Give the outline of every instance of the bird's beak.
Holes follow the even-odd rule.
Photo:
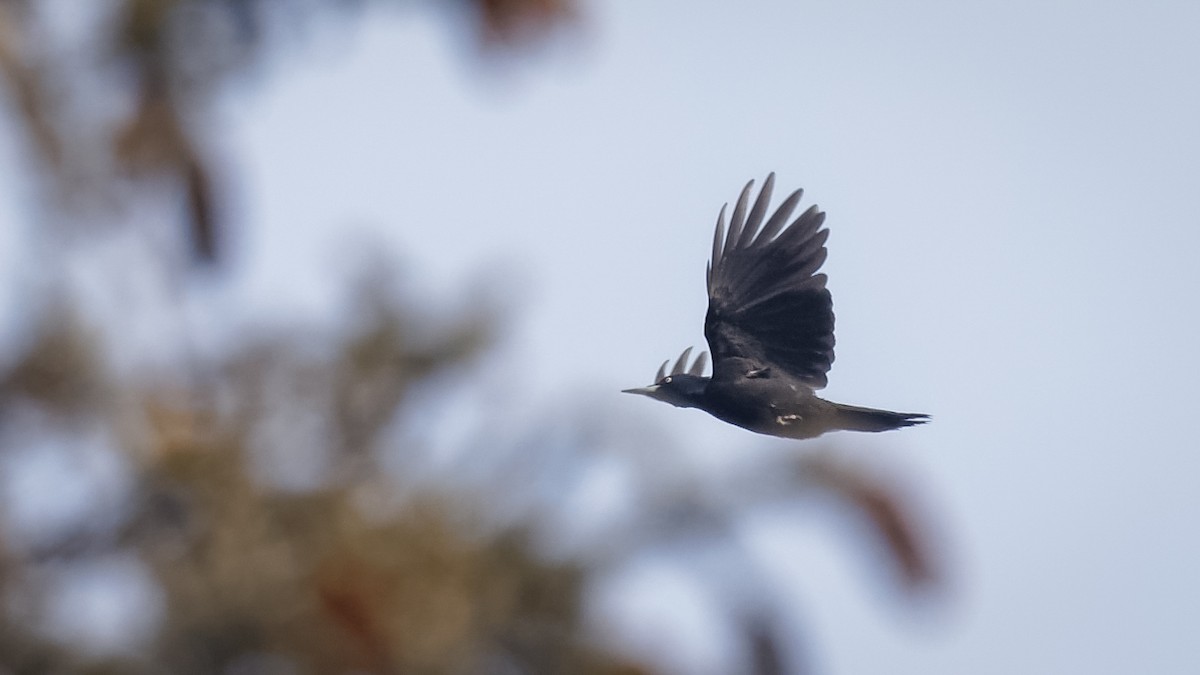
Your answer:
[[[647,387],[622,390],[622,393],[641,394],[639,395],[653,396],[660,388],[658,384]]]

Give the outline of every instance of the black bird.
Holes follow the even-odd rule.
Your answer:
[[[826,259],[828,230],[821,228],[826,215],[813,205],[787,225],[804,191],[795,190],[763,225],[775,181],[771,172],[748,214],[747,208],[754,181],[748,182],[735,205],[727,234],[724,227],[727,203],[718,216],[707,280],[709,303],[703,331],[713,356],[713,377],[703,377],[708,354],[703,351],[689,368],[690,347],[684,351],[668,374],[664,361],[652,386],[626,390],[678,406],[699,408],[724,421],[762,434],[799,439],[816,437],[828,431],[845,430],[879,432],[928,422],[926,414],[904,413],[833,403],[817,397],[814,391],[827,385],[827,374],[834,359],[834,316],[825,273],[816,273]]]

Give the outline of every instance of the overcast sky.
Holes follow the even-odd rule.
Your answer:
[[[838,401],[934,413],[930,427],[855,441],[901,459],[924,480],[948,527],[961,592],[949,616],[916,622],[879,604],[844,550],[804,548],[811,558],[790,560],[808,581],[796,582],[828,672],[961,673],[1190,672],[1200,664],[1200,580],[1198,453],[1193,428],[1196,376],[1200,158],[1200,6],[1193,3],[671,3],[595,2],[579,43],[500,69],[481,69],[436,14],[377,12],[348,34],[324,34],[316,50],[228,107],[248,192],[247,285],[264,306],[320,311],[332,284],[315,273],[298,289],[289,270],[299,259],[321,270],[346,231],[375,231],[443,289],[467,287],[483,267],[515,295],[516,319],[504,351],[531,410],[586,387],[601,397],[648,382],[659,362],[702,340],[703,270],[715,213],[748,180],[776,170],[781,188],[800,187],[830,215],[829,271],[838,319],[838,353],[827,394]],[[699,413],[629,399],[616,410],[657,416],[679,436],[717,451],[734,431]]]
[[[514,387],[534,411],[583,389],[632,416],[652,416],[681,438],[717,453],[741,432],[698,413],[619,396],[617,389],[648,383],[659,362],[702,340],[703,272],[715,214],[748,180],[776,170],[781,192],[799,186],[828,213],[830,283],[838,319],[838,352],[826,394],[837,401],[933,413],[934,425],[856,440],[921,475],[947,529],[960,592],[950,611],[921,621],[880,604],[846,549],[809,542],[789,560],[824,669],[832,673],[1183,673],[1200,667],[1200,543],[1195,534],[1200,463],[1195,431],[1200,229],[1200,3],[972,2],[587,3],[586,28],[537,58],[483,69],[437,13],[377,11],[347,31],[319,32],[315,49],[228,105],[233,147],[247,182],[246,287],[262,309],[322,313],[335,285],[317,271],[297,283],[294,265],[325,270],[348,232],[369,232],[403,252],[415,277],[444,292],[485,281],[511,302],[516,318],[502,352]]]
[[[704,267],[717,210],[749,180],[777,171],[777,195],[799,186],[828,213],[830,283],[837,314],[837,356],[826,395],[840,402],[933,413],[929,426],[853,440],[917,475],[946,530],[958,593],[949,611],[918,619],[881,601],[849,550],[826,533],[792,542],[767,541],[819,647],[818,664],[829,673],[1186,673],[1200,668],[1199,448],[1195,439],[1200,229],[1200,4],[1190,2],[590,2],[582,28],[535,57],[482,67],[465,36],[436,11],[372,9],[364,18],[318,28],[303,47],[271,61],[268,76],[229,95],[223,108],[223,146],[245,190],[238,196],[240,228],[234,276],[249,315],[330,316],[355,242],[379,242],[403,256],[408,284],[448,298],[481,285],[513,311],[492,378],[504,377],[531,415],[578,395],[610,414],[653,420],[702,452],[722,453],[746,435],[709,417],[616,393],[649,382],[659,362],[703,341]]]

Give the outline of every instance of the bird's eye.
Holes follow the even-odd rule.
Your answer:
[[[663,384],[667,384],[672,382],[672,376],[668,376],[663,379]]]

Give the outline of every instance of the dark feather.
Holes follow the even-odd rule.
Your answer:
[[[760,226],[766,210],[769,205],[774,183],[774,174],[772,173],[767,178],[759,195],[752,208],[741,236],[738,242],[738,248],[745,248],[753,241]]]
[[[685,372],[688,366],[690,355],[693,349],[692,347],[687,347],[681,354],[672,368],[671,375],[677,375]]]
[[[704,331],[715,364],[725,358],[740,357],[787,373],[813,388],[825,387],[827,373],[834,359],[834,317],[825,275],[817,273],[826,258],[828,230],[821,229],[825,216],[814,205],[785,227],[800,198],[801,191],[791,194],[758,232],[767,208],[775,176],[771,173],[746,219],[746,209],[753,183],[748,184],[740,196],[722,243],[722,218],[718,222],[708,280],[709,304]]]

